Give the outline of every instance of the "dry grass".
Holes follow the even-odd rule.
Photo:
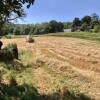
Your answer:
[[[2,39],[4,46],[8,43],[12,43],[13,42],[17,43],[19,49],[23,51],[24,50],[31,50],[32,57],[30,62],[34,63],[33,64],[33,72],[34,80],[39,92],[42,94],[51,93],[49,92],[56,91],[58,87],[59,88],[67,86],[69,86],[76,90],[76,88],[79,88],[80,91],[86,93],[90,96],[98,100],[100,99],[100,44],[97,42],[89,40],[77,39],[73,38],[55,37],[35,37],[35,43],[30,43],[32,44],[26,43],[26,42],[24,38],[18,39]]]

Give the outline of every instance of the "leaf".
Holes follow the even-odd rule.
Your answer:
[[[28,10],[30,7],[30,5],[27,5]]]

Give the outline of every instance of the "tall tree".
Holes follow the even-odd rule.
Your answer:
[[[48,25],[49,27],[49,32],[52,33],[57,32],[57,21],[55,20],[51,20]]]
[[[77,18],[74,18],[73,22],[72,27],[77,27],[81,25],[81,23],[80,19],[76,17]]]
[[[33,5],[35,0],[0,0],[0,32],[3,26],[6,22],[10,22],[11,20],[15,20],[15,19],[24,17],[25,15],[24,9],[23,8],[23,4],[26,4],[27,8],[30,8],[31,5]]]
[[[64,27],[63,23],[59,22],[58,22],[55,20],[51,20],[48,25],[49,31],[50,33],[61,32],[62,32]]]
[[[94,20],[99,20],[99,16],[95,13],[94,12],[91,16],[91,19]]]
[[[85,24],[90,25],[91,21],[91,16],[86,16],[88,15],[84,16],[81,20],[82,24],[87,23]]]

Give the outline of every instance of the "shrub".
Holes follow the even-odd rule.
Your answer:
[[[18,60],[18,51],[17,44],[15,43],[11,43],[13,44],[9,44],[3,49],[5,49],[11,52],[16,60],[17,58]]]
[[[99,32],[99,28],[100,26],[99,25],[95,25],[94,28],[94,32],[97,32],[95,33]]]
[[[10,61],[11,59],[11,62],[14,58],[13,54],[8,50],[0,50],[0,61]]]
[[[8,39],[11,39],[11,36],[9,35],[4,36]]]
[[[15,58],[16,59],[18,59],[18,49],[16,44],[14,43],[10,44],[8,44],[5,48],[0,50],[0,61],[11,61]]]
[[[95,29],[90,30],[94,33],[97,33],[99,31]]]

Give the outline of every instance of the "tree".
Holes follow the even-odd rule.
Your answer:
[[[63,23],[59,22],[58,22],[55,20],[51,20],[48,25],[49,26],[45,28],[48,28],[49,32],[49,33],[62,32],[64,27]]]
[[[64,26],[65,30],[67,28],[72,28],[72,22],[64,22]]]
[[[99,20],[95,19],[94,18],[91,22],[91,28],[94,28],[95,25],[100,25]]]
[[[48,25],[49,27],[49,32],[52,33],[58,32],[57,31],[56,29],[57,25],[57,21],[53,20],[51,20]]]
[[[64,26],[62,22],[58,22],[57,25],[58,23],[57,28],[58,33],[59,32],[63,32]]]
[[[21,27],[17,26],[14,31],[14,35],[20,35],[20,28]]]
[[[94,20],[99,20],[99,16],[95,13],[94,12],[91,16],[91,19]]]
[[[23,8],[23,4],[26,4],[27,8],[30,8],[31,5],[33,5],[35,0],[0,0],[0,33],[3,26],[6,22],[10,22],[11,20],[15,20],[15,19],[24,17],[26,15]]]
[[[79,18],[75,17],[77,18],[74,18],[73,22],[72,27],[77,27],[81,26],[81,22]]]
[[[90,25],[91,21],[91,16],[86,16],[88,15],[84,16],[81,20],[82,24],[84,23],[88,24],[88,27]]]
[[[88,29],[88,24],[87,23],[83,23],[81,27],[81,31],[87,31]]]

